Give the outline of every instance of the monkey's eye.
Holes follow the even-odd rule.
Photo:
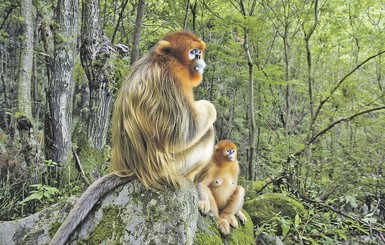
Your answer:
[[[198,49],[191,49],[189,52],[189,58],[190,60],[197,59],[201,59],[201,55],[202,51]]]
[[[236,151],[237,150],[227,149],[226,152],[226,154],[234,154]]]

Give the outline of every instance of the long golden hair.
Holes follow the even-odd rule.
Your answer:
[[[112,142],[111,171],[120,176],[127,176],[136,175],[145,186],[163,189],[166,184],[179,188],[182,182],[182,177],[177,168],[185,161],[180,158],[180,150],[194,137],[196,129],[194,118],[194,112],[191,99],[185,96],[183,85],[173,72],[173,65],[180,62],[173,56],[169,54],[169,50],[159,43],[153,49],[134,64],[130,74],[120,90],[115,103],[112,121]]]

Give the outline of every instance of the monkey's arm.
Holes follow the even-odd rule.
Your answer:
[[[213,104],[206,100],[201,100],[193,103],[193,107],[195,114],[196,131],[194,136],[193,139],[186,144],[185,149],[190,147],[193,146],[205,136],[209,130],[211,130],[215,121],[216,121],[217,115],[216,110]],[[213,144],[214,146],[214,141]]]
[[[197,176],[196,178],[198,182],[197,187],[199,201],[198,202],[198,208],[201,213],[204,214],[209,213],[210,209],[214,211],[214,212],[217,218],[218,214],[218,208],[217,206],[214,198],[211,191],[208,186],[212,180],[213,176],[213,168],[215,168],[215,164],[212,162],[205,166],[202,170]]]
[[[50,243],[52,245],[64,245],[80,223],[84,220],[94,206],[100,199],[102,197],[117,187],[131,181],[137,177],[131,176],[122,178],[112,173],[106,175],[99,179],[95,182],[85,191],[67,217],[63,223],[57,231]]]
[[[209,192],[211,192],[209,188],[202,182],[200,184],[199,182],[197,186],[198,194],[198,199],[199,197],[198,203],[198,207],[199,211],[203,214],[207,214],[209,212],[210,208]]]

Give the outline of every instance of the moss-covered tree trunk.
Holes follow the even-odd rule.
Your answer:
[[[88,80],[90,94],[89,103],[89,114],[87,126],[87,134],[88,144],[93,148],[101,149],[105,146],[108,129],[110,122],[110,116],[112,109],[112,98],[114,89],[113,85],[117,79],[114,73],[114,59],[120,50],[115,46],[103,35],[100,22],[100,2],[97,0],[90,0],[88,1],[83,1],[82,8],[81,46],[80,51],[82,64]]]
[[[34,130],[32,113],[31,84],[33,68],[33,60],[34,54],[33,49],[34,45],[34,21],[33,17],[34,13],[34,8],[32,0],[21,0],[21,6],[22,24],[23,34],[20,59],[17,93],[17,110],[16,114],[17,124],[21,145],[22,146],[21,151],[28,166],[34,165],[37,160],[38,145],[36,142],[34,135]]]
[[[74,70],[74,63],[76,55],[77,32],[78,18],[78,0],[58,0],[54,15],[54,22],[49,26],[45,26],[45,30],[46,34],[44,42],[46,51],[49,56],[47,64],[49,74],[47,92],[47,108],[45,124],[45,131],[46,157],[64,166],[70,158],[72,150],[71,132],[72,120],[73,96],[73,88],[74,80],[73,76]],[[49,35],[52,31],[52,36]],[[53,40],[48,38],[53,37]]]

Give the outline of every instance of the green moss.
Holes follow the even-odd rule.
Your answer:
[[[57,230],[58,230],[62,223],[57,221],[55,221],[51,223],[49,229],[49,236],[52,237],[54,236]]]
[[[119,212],[119,208],[115,206],[111,206],[108,208],[104,208],[103,211],[104,212],[102,220],[97,225],[90,235],[89,244],[103,244],[101,243],[109,238],[113,238],[117,240],[111,242],[109,239],[109,243],[115,244],[120,242],[116,239],[119,239],[125,230],[125,226],[120,217]]]
[[[207,216],[200,216],[198,219],[198,228],[194,240],[194,245],[219,245],[223,244],[236,245],[243,245],[254,244],[254,237],[253,224],[251,218],[246,211],[243,211],[248,220],[243,227],[240,223],[237,229],[230,228],[232,229],[229,235],[225,237],[220,235],[216,222],[213,217]]]
[[[247,212],[243,210],[242,212],[244,213],[247,219],[247,221],[243,227],[240,223],[237,229],[231,229],[231,231],[230,235],[225,238],[224,237],[225,243],[225,244],[236,245],[246,245],[250,244],[250,245],[255,243],[254,238],[253,223],[251,218]]]
[[[303,205],[299,202],[289,197],[276,193],[272,193],[268,194],[265,194],[251,200],[245,202],[244,208],[248,211],[255,225],[261,225],[267,222],[273,218],[278,214],[282,216],[288,217],[294,220],[296,214],[304,211]]]
[[[265,185],[265,181],[256,181],[252,182],[252,188],[256,191],[260,191],[263,187]]]
[[[195,235],[193,244],[198,245],[219,245],[223,244],[220,233],[216,227],[216,223],[214,221],[210,220],[210,217],[206,217],[200,216],[198,219],[198,229]]]

